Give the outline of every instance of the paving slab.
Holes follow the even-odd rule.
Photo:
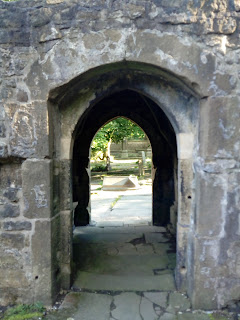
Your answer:
[[[144,292],[144,297],[153,303],[160,306],[160,307],[165,308],[167,307],[168,292]]]
[[[124,222],[122,221],[115,221],[115,220],[113,221],[109,220],[111,221],[107,220],[106,221],[104,220],[100,221],[102,222],[98,222],[95,224],[99,227],[103,226],[108,227],[106,226],[113,227],[122,227],[124,226]]]
[[[129,233],[103,233],[105,232],[99,233],[90,233],[86,232],[79,234],[81,233],[75,234],[74,232],[73,241],[75,243],[113,243],[111,242],[120,243],[125,243],[129,242],[133,239],[136,238],[140,238],[142,237],[142,233],[140,232],[133,235]]]
[[[77,309],[77,310],[74,316],[74,320],[96,320],[96,316],[98,320],[105,320],[109,319],[110,315],[110,306],[112,301],[112,297],[108,295],[103,294],[85,293],[81,293],[79,296],[79,303]]]
[[[101,233],[110,233],[117,234],[121,233],[128,234],[140,233],[143,234],[159,232],[166,232],[166,227],[148,225],[143,226],[138,224],[136,225],[127,227],[125,224],[124,227],[103,226],[99,227],[100,226],[86,226],[76,227],[74,230],[74,234],[80,234]]]
[[[128,222],[126,224],[124,221],[124,226],[134,226],[138,225],[147,226],[151,225],[151,221],[146,219],[147,220],[144,220],[140,218],[135,218],[131,220],[126,221]]]
[[[63,320],[71,319],[76,320],[109,320],[110,316],[110,308],[112,301],[112,297],[106,294],[102,294],[90,293],[82,292],[84,293],[70,293],[66,296],[64,301],[61,307],[57,313],[53,313],[45,318],[51,320],[56,320],[54,319]]]
[[[224,312],[209,312],[199,311],[177,312],[177,314],[169,313],[161,306],[152,302],[151,300],[145,298],[146,293],[140,292],[107,293],[89,292],[74,292],[66,295],[66,296],[59,310],[53,311],[43,318],[47,320],[94,320],[128,320],[132,319],[149,320],[236,320],[240,317],[236,314]]]
[[[140,309],[139,311],[142,319],[147,320],[154,320],[158,319],[161,314],[162,314],[162,310],[159,306],[154,304],[149,300],[144,297],[142,297],[140,305]]]
[[[167,313],[168,312],[165,313],[161,316],[160,316],[159,320],[177,320],[177,316],[173,314]]]
[[[89,245],[87,250],[85,254],[82,252],[76,253],[75,248],[73,249],[74,256],[78,255],[75,261],[80,271],[87,271],[98,274],[107,274],[131,277],[142,275],[141,276],[147,275],[151,276],[161,274],[157,271],[162,271],[165,269],[169,269],[169,261],[167,256],[162,256],[161,258],[155,254],[145,254],[139,255],[137,252],[123,251],[112,243],[110,248],[102,247],[98,248],[93,245]]]
[[[91,223],[100,226],[106,226],[108,221],[112,221],[121,222],[125,225],[142,224],[148,224],[152,222],[152,190],[151,186],[141,186],[139,190],[129,191],[112,191],[94,190],[91,195]]]
[[[129,320],[142,320],[139,311],[141,299],[141,296],[140,296],[135,293],[123,293],[114,297],[114,303],[115,307],[114,310],[112,310],[111,314],[114,319]]]
[[[184,294],[177,292],[171,292],[169,296],[169,305],[167,309],[166,308],[167,312],[171,313],[175,313],[181,311],[185,311],[191,308],[191,304],[188,298]]]
[[[162,255],[167,253],[167,251],[171,250],[172,244],[170,243],[153,243],[152,245],[154,249],[154,252],[157,254]]]
[[[139,244],[135,246],[136,250],[139,255],[155,255],[155,252],[153,247],[152,244],[147,244],[143,243],[145,244]],[[160,261],[160,258],[159,259]]]
[[[156,233],[147,233],[145,234],[146,242],[149,243],[155,244],[156,243],[162,243],[169,242],[170,239],[169,238],[166,233],[158,232],[154,232]]]
[[[137,250],[136,246],[134,246],[134,245],[130,243],[126,243],[122,245],[117,247],[118,253],[118,255],[124,255],[122,256],[129,255],[134,256],[139,254]]]

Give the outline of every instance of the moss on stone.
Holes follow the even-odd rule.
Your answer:
[[[3,320],[18,320],[35,319],[35,318],[39,319],[39,317],[41,318],[45,309],[41,303],[35,303],[37,304],[25,305],[27,304],[22,304],[12,307],[8,308],[4,315]]]

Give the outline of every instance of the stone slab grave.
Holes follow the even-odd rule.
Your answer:
[[[102,190],[105,191],[120,191],[131,190],[135,190],[140,188],[137,177],[135,176],[129,175],[131,176],[105,176],[103,182],[103,186]]]

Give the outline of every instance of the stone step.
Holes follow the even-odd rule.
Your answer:
[[[176,290],[174,280],[173,274],[169,274],[148,276],[125,276],[113,275],[99,274],[81,271],[79,272],[75,281],[72,288],[76,290],[89,290],[124,291],[150,291],[154,290],[163,291],[171,291]]]

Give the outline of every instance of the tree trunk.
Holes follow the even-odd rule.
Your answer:
[[[112,140],[111,138],[108,142],[107,150],[106,155],[106,165],[107,171],[110,171],[111,170],[110,161],[110,155],[111,157],[110,153],[110,149]]]
[[[111,138],[108,142],[106,156],[109,157],[110,160],[110,149],[112,141],[112,140]]]

